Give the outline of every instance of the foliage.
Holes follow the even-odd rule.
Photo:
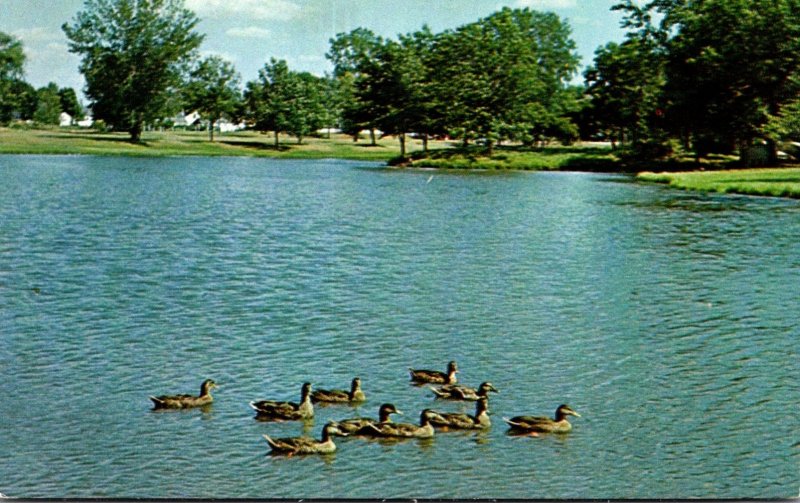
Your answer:
[[[319,78],[307,72],[292,72],[285,61],[272,58],[259,72],[259,80],[248,82],[246,86],[245,99],[247,103],[248,115],[253,124],[254,129],[262,131],[273,131],[275,135],[275,145],[279,145],[279,133],[283,132],[297,137],[298,143],[302,143],[303,138],[325,125],[326,113],[325,99],[328,84],[326,79]]]
[[[225,114],[230,115],[234,113],[240,101],[240,93],[239,88],[240,78],[233,65],[218,56],[210,56],[198,62],[191,71],[188,81],[183,89],[185,110],[197,110],[209,123],[209,139],[213,141],[214,124]]]
[[[32,119],[38,124],[47,125],[58,125],[60,121],[60,115],[62,111],[61,104],[61,99],[59,95],[58,85],[52,82],[46,86],[41,88],[37,92],[37,106]]]
[[[16,83],[22,80],[25,57],[21,42],[15,38],[5,33],[0,32],[0,123],[6,123],[13,117],[15,110],[17,110],[20,104],[18,99],[19,97],[14,88]]]
[[[179,84],[190,56],[200,45],[203,36],[193,31],[199,20],[192,11],[184,8],[182,0],[85,0],[84,9],[76,15],[72,24],[64,24],[62,28],[69,40],[69,50],[82,56],[80,68],[87,83],[85,91],[96,119],[102,119],[116,130],[129,132],[132,141],[138,141],[145,123],[159,119]]]
[[[70,115],[74,120],[78,120],[82,119],[83,113],[83,108],[78,99],[74,89],[65,87],[58,90],[58,94],[59,98],[61,111],[62,111]]]
[[[627,0],[613,7],[626,12],[625,26],[632,29],[627,42],[638,41],[644,44],[645,52],[635,51],[628,57],[620,50],[598,51],[595,68],[605,64],[610,55],[618,54],[620,62],[614,69],[621,72],[632,69],[642,60],[635,52],[653,56],[663,70],[663,83],[653,78],[654,89],[637,100],[634,93],[632,104],[647,112],[653,108],[651,97],[661,112],[659,128],[640,128],[648,142],[660,140],[661,128],[693,149],[698,158],[710,152],[731,152],[737,149],[744,155],[756,141],[767,136],[774,161],[775,145],[769,133],[771,119],[780,116],[782,108],[797,100],[800,88],[800,0],[653,0],[643,5],[633,0]],[[608,126],[630,123],[630,108],[624,105],[628,79],[600,88],[594,84],[599,81],[611,82],[610,78],[588,79],[596,107],[609,112]],[[622,107],[614,111],[614,100],[610,96],[621,99]],[[654,17],[661,19],[657,26],[653,21]]]

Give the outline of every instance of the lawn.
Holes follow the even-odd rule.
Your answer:
[[[785,168],[768,168],[664,173],[643,172],[638,174],[637,178],[644,181],[664,183],[676,188],[708,192],[731,193],[766,196],[800,198],[800,167],[789,167]]]
[[[343,135],[334,135],[330,138],[306,138],[300,146],[294,137],[281,136],[279,147],[274,146],[274,136],[251,132],[239,132],[215,136],[214,142],[209,142],[207,133],[188,131],[144,132],[141,143],[136,144],[129,142],[129,135],[122,133],[103,133],[79,129],[22,129],[0,128],[0,154],[72,154],[138,156],[249,156],[287,158],[338,158],[373,161],[387,161],[399,154],[399,141],[392,137],[379,140],[376,146],[371,146],[368,140],[353,141],[351,137]],[[432,142],[432,148],[446,148],[445,142]],[[421,142],[414,141],[410,148],[421,148]]]

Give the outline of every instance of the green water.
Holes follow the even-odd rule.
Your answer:
[[[21,498],[100,497],[139,498],[670,498],[797,497],[800,484],[797,353],[800,330],[800,201],[684,193],[615,176],[565,173],[511,173],[495,174],[393,171],[364,163],[201,158],[145,159],[4,156],[0,166],[0,493]],[[493,427],[486,434],[438,433],[433,440],[386,443],[344,438],[333,456],[271,457],[262,436],[318,435],[327,420],[375,414],[380,403],[391,402],[406,413],[395,420],[415,421],[421,408],[471,412],[474,406],[436,400],[428,389],[409,386],[407,367],[443,369],[451,358],[459,362],[461,382],[474,385],[489,379],[501,392],[490,399]],[[345,388],[354,375],[360,375],[368,400],[362,407],[319,407],[313,424],[256,422],[247,402],[265,398],[298,400],[302,381],[324,388]],[[501,417],[524,414],[550,415],[561,402],[582,413],[568,436],[508,437]],[[209,376],[219,384],[211,410],[152,413],[147,395],[196,392]]]

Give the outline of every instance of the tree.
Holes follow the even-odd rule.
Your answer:
[[[259,72],[259,80],[248,82],[245,93],[245,98],[250,118],[254,124],[255,129],[262,131],[273,131],[275,136],[275,146],[279,147],[279,134],[283,132],[297,137],[298,143],[302,143],[303,138],[324,125],[325,109],[324,100],[326,83],[321,79],[307,72],[292,72],[285,61],[272,58]]]
[[[65,87],[60,89],[58,93],[60,101],[60,106],[62,111],[68,114],[72,117],[73,121],[82,119],[83,112],[83,108],[77,97],[74,89]]]
[[[85,0],[84,10],[77,14],[72,25],[64,24],[62,28],[70,42],[69,50],[82,56],[80,69],[87,83],[86,90],[95,119],[103,120],[115,129],[128,132],[135,143],[139,141],[145,123],[160,118],[175,88],[179,86],[191,54],[200,46],[203,36],[193,31],[199,20],[193,12],[183,7],[183,0]]]
[[[241,98],[239,88],[240,78],[233,65],[218,56],[210,56],[197,63],[190,73],[190,78],[184,90],[185,106],[187,110],[197,110],[209,123],[209,139],[213,142],[214,124],[225,114],[233,114]]]
[[[19,95],[14,92],[15,82],[21,81],[23,76],[23,66],[25,61],[25,57],[21,42],[15,38],[5,33],[0,32],[0,123],[8,122],[12,118],[14,111],[19,105],[18,101]]]
[[[538,119],[534,116],[543,112],[556,113],[566,95],[567,82],[577,69],[578,59],[568,25],[553,13],[544,13],[523,9],[504,8],[486,18],[440,35],[434,44],[435,58],[434,68],[435,94],[448,105],[445,121],[455,135],[461,137],[465,143],[473,139],[483,139],[490,154],[493,145],[525,124],[534,124]]]
[[[340,83],[340,91],[345,98],[343,102],[342,113],[342,129],[356,140],[361,130],[370,129],[372,146],[376,144],[375,133],[375,120],[380,114],[381,103],[369,100],[369,70],[384,42],[382,38],[365,28],[358,28],[348,33],[340,33],[334,38],[330,40],[331,47],[326,56],[334,65],[334,76]]]
[[[41,88],[37,92],[37,106],[33,118],[36,123],[46,125],[58,125],[60,121],[60,115],[62,111],[58,86],[52,82],[46,86]]]
[[[698,157],[712,151],[720,152],[737,150],[744,155],[755,140],[765,138],[764,129],[772,117],[780,116],[782,108],[796,100],[800,90],[800,0],[654,0],[642,6],[632,0],[627,0],[613,8],[627,11],[627,26],[652,34],[664,56],[665,82],[661,107],[665,112],[665,123],[673,135],[678,135],[691,145]],[[771,157],[774,162],[776,151],[775,144],[770,140]],[[652,25],[654,13],[660,16],[659,26]]]

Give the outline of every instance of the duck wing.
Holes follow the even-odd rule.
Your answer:
[[[350,402],[350,396],[349,392],[342,390],[331,390],[320,389],[312,391],[311,398],[312,402]]]
[[[334,426],[343,433],[350,435],[357,435],[359,430],[363,429],[368,425],[377,423],[377,420],[370,418],[362,418],[353,418],[332,422]]]
[[[503,420],[513,428],[520,429],[532,429],[545,428],[549,425],[551,425],[555,422],[550,418],[542,416],[517,416],[509,419],[504,417]]]
[[[413,369],[409,368],[410,375],[412,381],[431,383],[448,383],[448,375],[442,372],[433,370],[417,369]]]

